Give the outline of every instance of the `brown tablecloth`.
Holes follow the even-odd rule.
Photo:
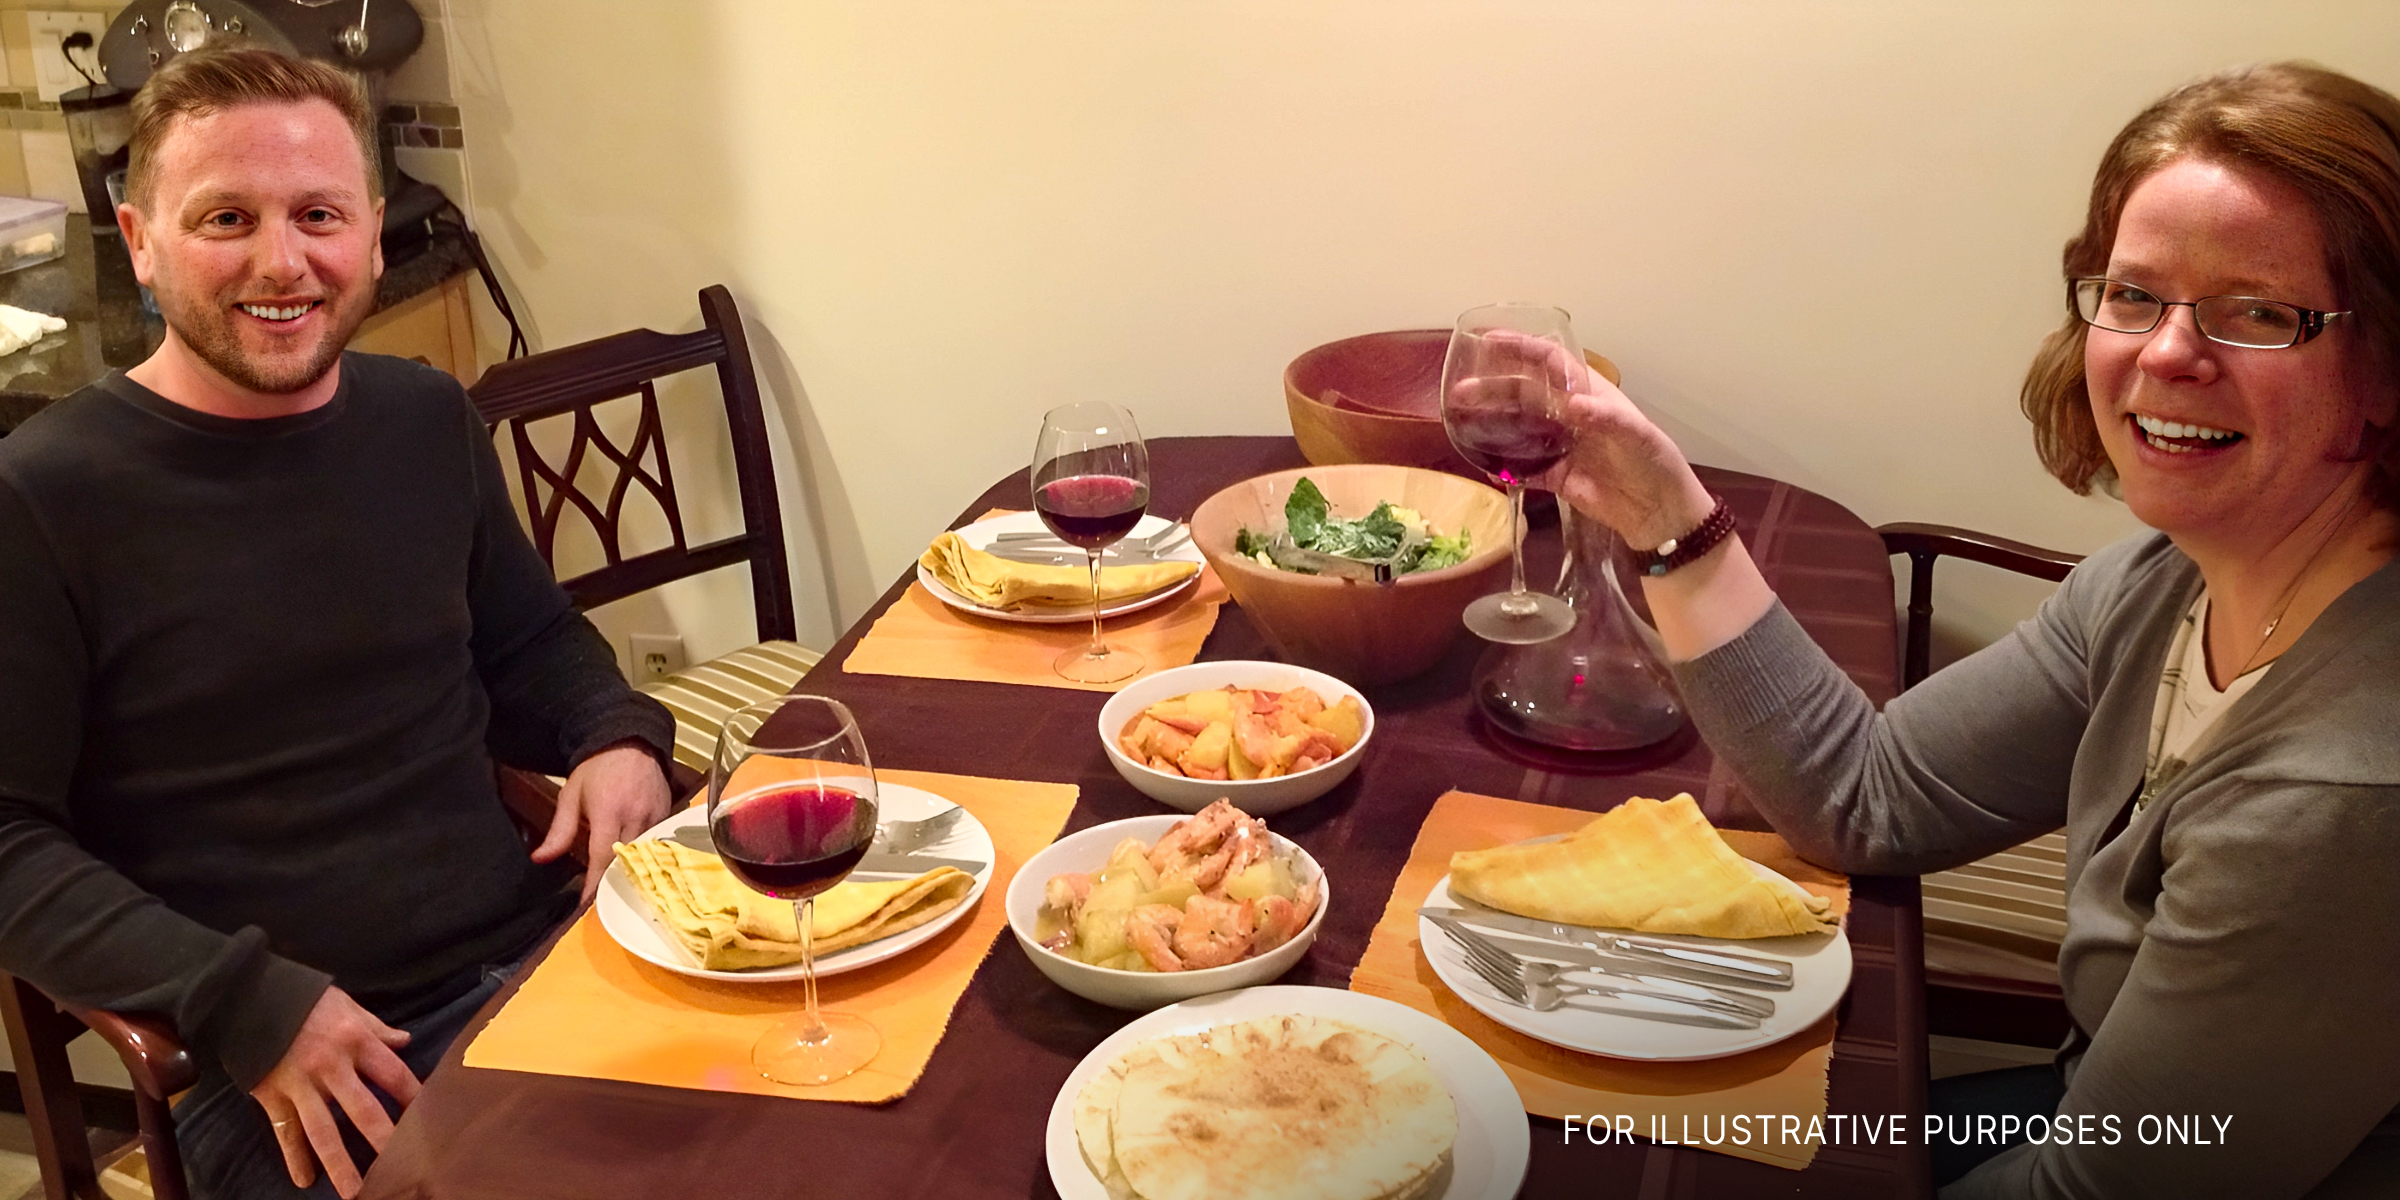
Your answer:
[[[858,1107],[463,1068],[455,1046],[409,1111],[367,1181],[366,1196],[617,1197],[1051,1197],[1042,1133],[1056,1091],[1082,1056],[1133,1016],[1080,1000],[1048,983],[1011,943],[985,961],[916,1090],[890,1106]],[[1360,901],[1332,909],[1306,960],[1280,982],[1343,987],[1433,801],[1452,788],[1599,811],[1632,796],[1691,791],[1720,826],[1763,828],[1735,782],[1692,736],[1608,763],[1532,763],[1495,744],[1471,709],[1464,686],[1480,646],[1465,639],[1439,667],[1418,679],[1369,691],[1379,732],[1360,770],[1324,798],[1275,819]],[[1109,767],[1093,730],[1104,694],[841,673],[838,667],[863,628],[906,587],[902,579],[802,685],[845,700],[857,713],[879,765],[1078,784],[1083,791],[1067,831],[1159,810]],[[1879,703],[1897,689],[1889,561],[1873,531],[1832,501],[1765,478],[1703,468],[1703,478],[1731,502],[1753,555],[1801,623]],[[1921,1147],[1828,1146],[1803,1173],[1674,1146],[1565,1144],[1559,1123],[1535,1118],[1525,1197],[1905,1197],[1928,1190]],[[1922,1113],[1926,1072],[1918,895],[1915,879],[1856,878],[1849,930],[1856,965],[1831,1068],[1830,1112]],[[1288,437],[1155,439],[1153,512],[1180,518],[1228,483],[1304,463]],[[1203,659],[1272,657],[1238,606],[1227,607]],[[1021,471],[964,507],[960,522],[995,505],[1022,505],[1027,484]],[[1555,524],[1537,528],[1529,556],[1531,578],[1553,578],[1558,556]]]

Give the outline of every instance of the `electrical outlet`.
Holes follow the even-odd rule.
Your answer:
[[[91,85],[92,81],[77,69],[76,61],[86,69],[98,73],[99,60],[96,49],[108,25],[108,15],[95,12],[34,11],[26,13],[37,90],[40,100],[55,103],[64,92]],[[89,34],[91,49],[80,51],[75,61],[70,61],[62,47],[65,37],[77,32]]]
[[[687,664],[683,641],[678,635],[632,634],[629,638],[629,655],[632,681],[637,685],[661,680],[683,669]]]

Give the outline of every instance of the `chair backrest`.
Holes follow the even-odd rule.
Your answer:
[[[602,546],[606,565],[560,582],[578,607],[588,609],[685,577],[746,561],[750,564],[759,640],[790,640],[797,632],[769,444],[751,358],[739,313],[726,287],[714,284],[698,294],[704,327],[692,333],[671,335],[641,328],[495,365],[469,391],[488,426],[509,426],[534,543],[552,567],[559,519],[570,503],[588,519]],[[725,403],[745,532],[696,546],[688,544],[666,449],[654,381],[681,372],[713,365]],[[625,500],[636,483],[663,509],[672,544],[628,557],[621,542]],[[592,409],[603,402],[638,395],[642,406],[630,447],[619,448],[604,432]],[[541,454],[526,430],[531,422],[572,413],[572,440],[556,465]],[[616,466],[606,494],[592,497],[577,489],[588,458],[596,453]]]
[[[1903,522],[1876,527],[1890,554],[1907,554],[1912,564],[1905,628],[1906,649],[1902,677],[1903,690],[1923,680],[1929,672],[1934,563],[1943,555],[1963,558],[2053,582],[2061,582],[2082,557],[1954,526]]]
[[[1960,867],[1928,874],[1920,880],[1928,1033],[2028,1046],[2057,1046],[2070,1026],[2054,964],[2065,927],[2064,837],[2051,833]],[[1912,567],[1908,598],[1903,688],[1913,687],[1929,674],[1934,564],[1941,556],[1959,557],[2050,581],[2062,581],[2081,557],[1962,528],[1937,524],[1897,523],[1877,527],[1889,553],[1909,556]]]

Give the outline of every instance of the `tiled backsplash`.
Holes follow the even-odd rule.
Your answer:
[[[55,102],[41,100],[36,89],[29,86],[21,88],[0,88],[0,120],[4,120],[6,128],[21,130],[40,130],[64,133],[66,127],[59,105]]]
[[[434,148],[455,150],[463,148],[459,108],[448,104],[423,103],[419,104],[393,104],[385,109],[385,120],[396,147]]]

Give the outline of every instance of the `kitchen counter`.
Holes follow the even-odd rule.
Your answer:
[[[85,215],[68,215],[67,252],[61,259],[0,275],[0,303],[65,318],[68,328],[16,353],[0,356],[0,436],[42,408],[98,379],[109,370],[127,368],[145,359],[162,340],[165,326],[159,315],[143,310],[139,288],[121,241],[115,236],[94,238]],[[453,230],[441,229],[422,251],[404,263],[388,268],[377,284],[376,311],[381,312],[437,288],[473,265],[463,237]]]

